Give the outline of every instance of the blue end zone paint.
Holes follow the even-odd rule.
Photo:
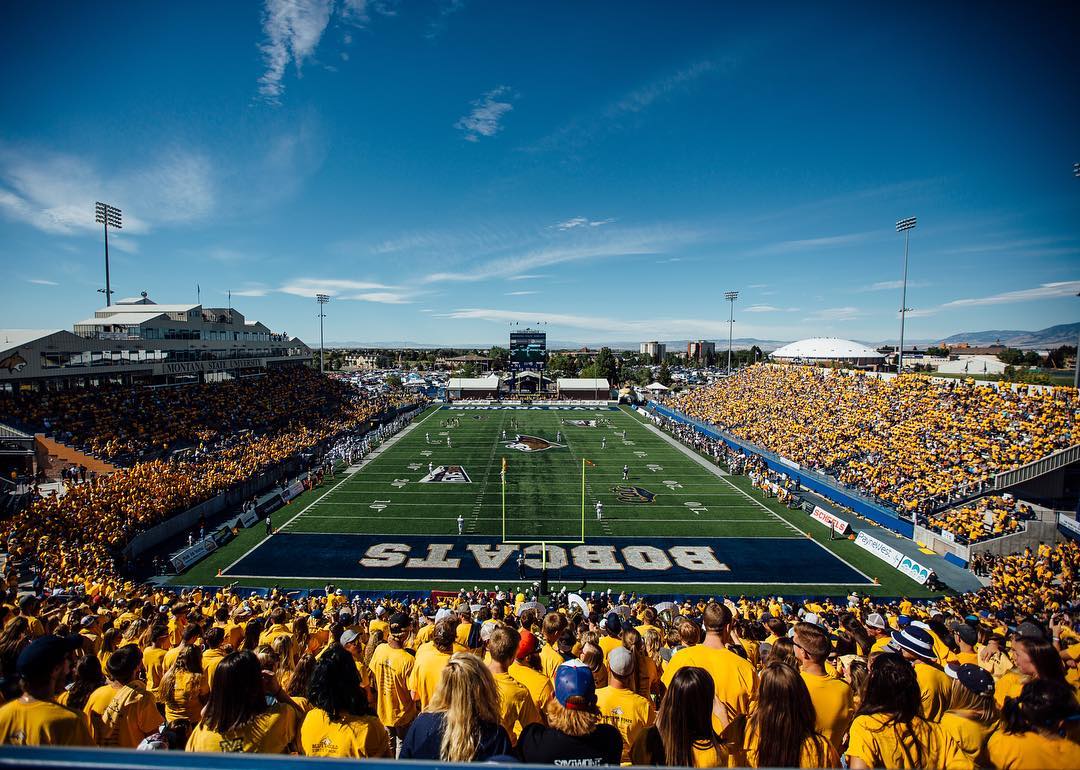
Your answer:
[[[596,538],[583,545],[548,546],[549,574],[552,580],[573,581],[583,579],[627,583],[816,584],[867,584],[871,581],[812,540],[803,538]],[[442,580],[513,582],[519,580],[516,547],[491,536],[447,537],[302,533],[278,533],[224,571],[224,577],[304,578],[342,580],[390,580],[428,582]],[[527,563],[526,580],[539,579],[540,545],[526,546]]]

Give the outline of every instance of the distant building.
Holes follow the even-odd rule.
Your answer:
[[[559,378],[557,382],[558,398],[564,400],[605,401],[611,399],[611,387],[606,378]]]
[[[640,354],[651,356],[655,361],[661,361],[664,357],[666,353],[666,344],[656,341],[649,342],[641,342],[639,350]]]
[[[715,342],[702,340],[688,342],[687,347],[687,361],[695,360],[699,362],[704,363],[711,359],[715,358]]]
[[[452,370],[457,370],[462,368],[467,365],[472,365],[476,371],[482,373],[491,371],[493,363],[493,359],[483,356],[472,354],[468,354],[463,356],[438,358],[434,361],[436,366],[446,367]]]
[[[772,360],[788,363],[816,365],[833,364],[865,368],[876,368],[885,362],[885,355],[870,347],[848,340],[833,338],[809,338],[780,347],[771,354]]]
[[[502,381],[497,375],[493,374],[482,378],[466,378],[450,377],[446,390],[448,398],[452,400],[467,399],[485,399],[490,400],[499,398],[502,390]]]
[[[257,375],[277,366],[310,363],[312,352],[303,342],[284,333],[275,333],[260,322],[248,321],[234,308],[206,308],[198,304],[157,304],[145,296],[126,299],[96,311],[93,317],[74,323],[74,333],[59,329],[31,330],[0,330],[0,389],[61,389],[109,384],[142,385],[163,385],[214,381]]]

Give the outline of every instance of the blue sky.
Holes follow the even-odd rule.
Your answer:
[[[911,241],[908,338],[931,339],[978,329],[1035,329],[1080,318],[1080,183],[1071,170],[1080,157],[1080,56],[1070,4],[918,4],[901,7],[774,5],[760,14],[722,3],[525,3],[268,0],[258,3],[24,3],[6,8],[0,34],[6,78],[0,102],[0,260],[7,278],[0,328],[69,327],[102,304],[102,235],[92,219],[95,199],[122,207],[125,229],[111,241],[112,284],[119,298],[145,290],[159,302],[194,301],[199,283],[204,305],[223,305],[231,288],[235,307],[277,329],[317,341],[315,292],[329,292],[327,340],[487,343],[504,341],[509,323],[546,321],[552,338],[590,342],[727,336],[726,290],[739,290],[735,336],[785,340],[820,334],[875,341],[897,336],[903,240],[893,226],[901,217],[919,216]]]

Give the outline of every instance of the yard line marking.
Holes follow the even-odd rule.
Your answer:
[[[280,529],[288,527],[316,504],[328,497],[345,482],[353,479],[354,475],[344,475],[342,479],[318,498],[307,505],[285,523]],[[393,441],[403,436],[438,412],[437,408],[420,421],[411,423],[385,443],[383,447],[388,445]],[[223,572],[227,571],[240,561],[266,542],[270,536],[266,536],[236,560],[224,568]],[[361,460],[360,466],[364,466],[364,460]]]

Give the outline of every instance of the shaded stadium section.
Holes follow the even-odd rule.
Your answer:
[[[872,581],[816,543],[807,538],[598,538],[581,545],[547,546],[547,563],[550,579],[562,581],[647,582],[724,584],[798,583],[800,579],[817,584],[868,584]],[[306,578],[325,580],[388,580],[428,582],[438,580],[513,582],[520,579],[517,562],[518,546],[490,536],[446,537],[298,533],[274,535],[223,572],[224,577]],[[542,561],[540,544],[525,546],[527,580],[539,579]]]

